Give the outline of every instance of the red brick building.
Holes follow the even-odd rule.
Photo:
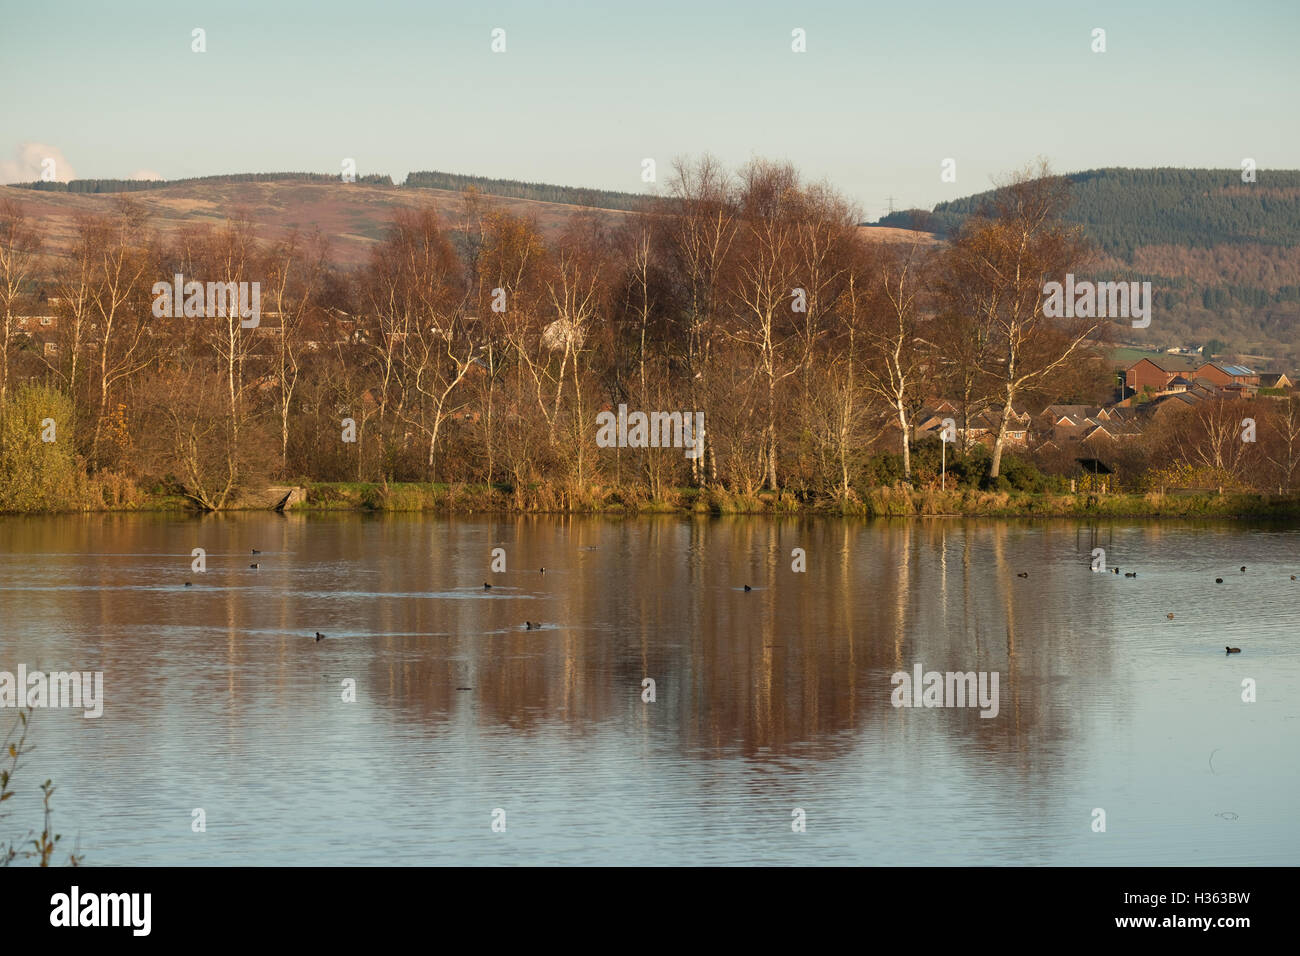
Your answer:
[[[1219,386],[1240,385],[1244,386],[1251,385],[1257,386],[1261,383],[1259,374],[1246,367],[1237,365],[1223,365],[1216,363],[1205,363],[1195,371],[1193,378],[1204,378]]]
[[[1170,356],[1154,359],[1145,357],[1127,368],[1125,375],[1125,387],[1132,392],[1140,392],[1147,388],[1154,392],[1162,391],[1174,378],[1192,371],[1193,363]]]

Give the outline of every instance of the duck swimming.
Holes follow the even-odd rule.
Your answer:
[[[486,590],[492,588],[492,585],[486,582],[484,582],[483,588]]]
[[[1240,653],[1242,649],[1229,646],[1225,646],[1227,654]]]
[[[540,629],[542,626],[540,622],[527,622],[526,620],[525,625],[527,630]]]
[[[259,563],[253,563],[248,566],[252,569],[257,569],[261,566],[260,565]]]
[[[1221,578],[1216,578],[1215,581],[1216,584],[1221,584],[1223,583],[1223,579]]]
[[[743,589],[745,592],[749,592],[753,589],[748,585],[744,585]]]
[[[321,632],[317,631],[315,634],[315,641],[318,642],[324,639],[326,637]]]
[[[1026,578],[1029,576],[1027,572],[1021,572],[1016,575],[1021,578]]]
[[[1125,572],[1124,576],[1130,578],[1136,578],[1138,573],[1134,572]]]

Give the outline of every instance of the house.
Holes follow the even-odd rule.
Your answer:
[[[914,440],[941,431],[945,417],[954,421],[957,444],[963,446],[976,442],[983,442],[991,445],[996,439],[1001,422],[1002,408],[998,406],[984,409],[970,416],[968,433],[963,426],[962,418],[949,402],[942,402],[924,408],[917,419],[918,423],[914,429]],[[1005,439],[1008,444],[1028,445],[1028,432],[1031,416],[1026,412],[1018,412],[1013,407],[1008,423]]]
[[[956,406],[947,400],[930,398],[913,419],[915,424],[912,430],[912,440],[917,441],[926,436],[941,431],[943,427],[943,420],[948,417],[955,420],[961,417],[957,414]]]
[[[1262,388],[1276,388],[1278,389],[1294,387],[1295,382],[1283,373],[1270,373],[1259,375],[1259,383]]]
[[[39,331],[51,332],[57,330],[59,325],[59,317],[54,315],[16,315],[12,317],[13,327],[16,331],[24,331],[29,333]]]
[[[1173,378],[1195,371],[1195,363],[1188,359],[1168,355],[1155,358],[1145,357],[1130,365],[1125,372],[1125,390],[1137,393],[1147,390],[1153,392],[1162,391]]]
[[[1200,405],[1205,399],[1193,392],[1189,391],[1161,396],[1141,405],[1136,408],[1144,421],[1151,423],[1163,423],[1191,408]]]
[[[1194,372],[1194,377],[1204,378],[1220,386],[1259,386],[1260,378],[1259,374],[1248,368],[1238,365],[1228,365],[1216,363],[1204,363]]]
[[[995,442],[1001,423],[1003,408],[995,406],[984,410],[971,417],[969,435],[959,426],[957,430],[958,441],[963,444],[978,441],[990,444]],[[1028,432],[1031,416],[1026,412],[1018,412],[1012,407],[1004,440],[1009,444],[1025,446],[1028,442]]]
[[[1209,379],[1199,377],[1194,379],[1188,388],[1187,393],[1199,399],[1210,400],[1221,398],[1225,396],[1225,390]]]
[[[1046,408],[1040,413],[1039,434],[1058,442],[1078,439],[1089,426],[1090,412],[1094,410],[1084,405],[1054,404]]]
[[[1119,422],[1107,422],[1098,424],[1083,435],[1080,441],[1086,443],[1101,439],[1112,441],[1123,441],[1142,437],[1142,430],[1131,423]]]
[[[1135,413],[1122,403],[1109,406],[1093,406],[1060,404],[1048,406],[1039,416],[1039,434],[1055,445],[1070,441],[1086,440],[1100,428],[1111,437],[1127,436],[1140,432]]]

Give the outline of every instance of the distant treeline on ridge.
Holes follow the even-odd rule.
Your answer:
[[[341,181],[338,175],[302,172],[273,172],[215,175],[174,180],[110,179],[82,179],[60,182],[37,181],[28,183],[14,183],[13,187],[43,191],[81,193],[111,193],[141,191],[174,186],[203,183],[208,184],[233,184],[251,182],[282,182],[337,183]],[[356,183],[393,186],[391,176],[384,174],[357,175]]]
[[[1114,256],[1129,260],[1137,246],[1174,245],[1207,248],[1222,244],[1300,245],[1300,170],[1261,170],[1254,183],[1243,183],[1240,170],[1106,168],[1066,175],[1072,184],[1068,220],[1084,226],[1090,238]],[[935,205],[934,211],[904,210],[883,216],[878,225],[922,229],[950,237],[965,219],[990,201],[992,190]]]
[[[409,174],[402,187],[427,188],[457,191],[472,187],[484,193],[502,197],[620,210],[636,210],[654,197],[640,194],[432,171],[420,171]],[[232,184],[256,182],[340,183],[340,177],[335,174],[299,172],[275,172],[218,175],[172,180],[79,179],[66,182],[39,181],[12,184],[16,187],[41,191],[81,193],[112,193],[140,191],[190,184]],[[357,175],[356,183],[387,186],[395,185],[388,174]]]
[[[438,171],[410,172],[404,186],[458,191],[471,187],[496,196],[609,209],[632,210],[641,208],[654,197],[642,194],[603,190],[449,173]]]

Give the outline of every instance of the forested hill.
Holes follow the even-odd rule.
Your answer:
[[[1091,238],[1106,251],[1127,261],[1140,246],[1173,245],[1207,248],[1222,244],[1300,245],[1300,170],[1258,170],[1255,183],[1242,183],[1241,171],[1167,168],[1145,169],[1110,168],[1069,174],[1071,203],[1067,218],[1083,225]],[[939,235],[950,235],[967,216],[979,210],[992,197],[992,190],[937,205],[932,212],[906,209],[881,218],[879,225],[906,227],[918,219]]]
[[[1140,331],[1116,327],[1122,340],[1147,346],[1199,345],[1219,338],[1246,364],[1274,370],[1300,366],[1300,170],[1258,170],[1254,183],[1243,183],[1241,170],[1145,169],[1110,168],[1071,174],[1071,204],[1065,216],[1080,225],[1102,253],[1092,267],[1103,278],[1152,280],[1155,312],[1151,328]],[[991,198],[991,191],[936,205],[934,211],[908,210],[885,216],[878,225],[924,229],[946,238]]]
[[[510,198],[629,211],[644,208],[654,197],[644,194],[584,188],[432,171],[410,172],[403,186],[459,191],[472,187],[484,193]]]

